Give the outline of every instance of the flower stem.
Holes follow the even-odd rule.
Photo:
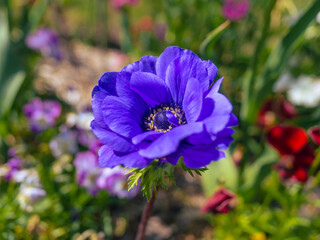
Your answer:
[[[157,190],[156,190],[154,191],[153,191],[151,199],[148,201],[144,208],[140,222],[138,228],[138,232],[136,236],[135,240],[143,240],[145,235],[145,231],[147,226],[148,220],[151,214],[156,198],[156,194]]]

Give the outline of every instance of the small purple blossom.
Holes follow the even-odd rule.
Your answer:
[[[23,161],[21,158],[17,157],[14,157],[10,159],[9,160],[7,163],[0,165],[0,177],[2,177],[7,181],[9,181],[13,179],[15,174],[20,170],[22,169],[23,165]]]
[[[150,164],[155,158],[176,165],[182,155],[186,166],[190,168],[198,168],[206,166],[212,161],[218,160],[226,156],[222,150],[227,148],[233,140],[231,136],[235,131],[229,127],[237,125],[237,118],[232,112],[232,105],[226,97],[218,92],[222,82],[222,78],[213,82],[219,69],[210,61],[203,61],[191,51],[177,47],[168,47],[159,57],[151,56],[143,56],[140,60],[125,67],[119,72],[108,72],[103,74],[92,93],[93,97],[92,106],[95,119],[91,123],[92,131],[101,141],[104,145],[99,149],[99,163],[101,167],[113,167],[121,164],[127,167],[143,168]]]
[[[33,33],[27,36],[26,40],[26,44],[28,47],[37,51],[40,51],[43,55],[47,56],[51,56],[58,60],[62,59],[61,58],[61,54],[59,48],[59,37],[56,31],[46,28],[41,28],[39,29]]]
[[[126,171],[121,167],[116,167],[112,169],[106,168],[102,169],[99,167],[97,155],[92,152],[88,151],[78,153],[75,158],[74,164],[76,168],[76,179],[80,186],[85,187],[92,195],[96,195],[100,190],[107,190],[110,195],[119,197],[120,198],[131,198],[137,195],[140,187],[135,187],[129,191],[127,185],[128,175],[126,175]]]
[[[106,189],[109,193],[109,194],[113,196],[117,196],[119,198],[131,198],[135,197],[138,193],[139,191],[139,187],[137,186],[133,187],[129,192],[128,189],[128,184],[127,186],[128,178],[130,176],[127,175],[125,170],[122,167],[118,166],[112,169],[108,168],[104,168],[102,171],[102,174],[98,177],[97,182],[98,187],[102,189]]]
[[[8,156],[12,157],[16,156],[18,152],[17,149],[18,148],[12,147],[8,149]]]
[[[74,162],[74,164],[76,168],[76,179],[80,186],[82,186],[86,188],[92,195],[96,195],[99,191],[99,189],[96,182],[101,173],[101,169],[98,164],[98,160],[96,155],[93,153],[88,151],[86,152],[81,152],[76,155]]]
[[[11,158],[7,163],[8,167],[9,167],[9,171],[6,177],[6,181],[7,180],[9,181],[16,172],[22,169],[23,165],[23,161],[22,159],[18,157],[13,157],[15,158]]]
[[[245,17],[248,13],[250,9],[250,2],[246,0],[224,0],[224,4],[222,10],[224,17],[232,21],[236,21],[240,20]]]
[[[37,133],[49,128],[56,125],[56,119],[60,116],[61,112],[61,106],[59,102],[51,100],[45,100],[43,101],[39,98],[35,98],[32,100],[22,108],[28,120],[31,130]]]

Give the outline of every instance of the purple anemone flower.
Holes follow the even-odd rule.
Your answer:
[[[104,189],[108,191],[110,195],[115,196],[119,198],[131,198],[135,197],[138,193],[139,191],[139,187],[137,186],[133,187],[129,192],[128,189],[128,183],[127,185],[129,175],[127,175],[125,169],[119,166],[116,167],[111,169],[109,168],[104,168],[101,174],[98,178],[97,180],[97,184],[99,188]]]
[[[176,165],[182,155],[186,166],[190,168],[199,168],[207,165],[211,162],[226,157],[222,149],[226,149],[233,140],[231,136],[235,131],[229,128],[237,124],[237,119],[232,112],[232,105],[226,97],[218,92],[222,82],[222,78],[212,83],[218,72],[217,67],[210,61],[202,61],[194,52],[176,47],[168,47],[159,57],[151,56],[146,56],[135,62],[125,67],[119,72],[108,72],[103,74],[92,93],[93,99],[92,104],[94,116],[91,126],[94,133],[104,145],[99,149],[99,163],[101,167],[113,167],[117,165],[123,165],[127,167],[144,168],[155,159]]]
[[[61,58],[61,54],[59,48],[59,38],[57,32],[53,30],[45,28],[41,28],[36,31],[28,36],[26,40],[26,45],[30,48],[43,53],[44,55],[53,57],[58,60],[62,59]]]
[[[40,132],[51,127],[55,125],[56,121],[56,119],[60,116],[61,112],[61,107],[60,103],[56,101],[48,100],[43,101],[39,98],[35,98],[32,100],[22,108],[28,120],[31,130],[35,132]]]

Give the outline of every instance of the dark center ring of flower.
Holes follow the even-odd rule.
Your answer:
[[[166,132],[177,126],[185,124],[186,122],[184,113],[181,108],[177,105],[170,104],[170,105],[163,104],[161,105],[156,107],[150,110],[150,112],[144,117],[145,130],[150,131],[154,130],[152,131]]]

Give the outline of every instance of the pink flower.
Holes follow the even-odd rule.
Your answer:
[[[208,200],[204,207],[203,206],[202,211],[203,213],[207,213],[209,212],[213,214],[222,213],[228,213],[231,209],[235,207],[236,203],[236,195],[230,191],[223,187],[220,187]]]
[[[116,8],[120,8],[126,5],[134,5],[138,3],[138,0],[111,0],[111,5]]]
[[[224,4],[222,10],[224,17],[232,21],[237,21],[245,17],[248,13],[250,9],[250,2],[246,0],[224,0]]]

